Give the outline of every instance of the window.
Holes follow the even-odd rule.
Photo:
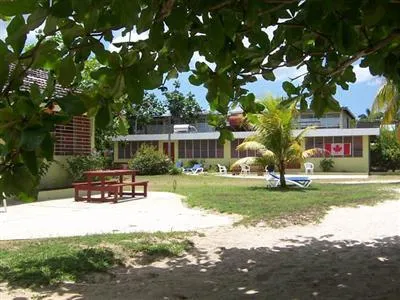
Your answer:
[[[259,152],[254,150],[250,150],[238,151],[236,150],[237,146],[243,143],[244,139],[235,139],[235,140],[231,142],[231,158],[240,158],[249,157],[260,156],[260,154]]]
[[[305,149],[318,148],[327,149],[333,146],[332,144],[338,144],[342,144],[342,150],[339,145],[337,147],[338,149],[335,157],[362,157],[363,153],[362,136],[337,136],[333,137],[310,137],[305,139]],[[322,156],[318,154],[314,157],[319,157]]]
[[[178,148],[179,158],[183,159],[188,158],[223,158],[223,144],[221,144],[216,140],[188,140],[184,141],[178,141]]]
[[[155,147],[158,151],[158,141],[133,141],[129,142],[119,142],[118,145],[118,158],[121,159],[128,159],[132,158],[143,144],[144,144]]]

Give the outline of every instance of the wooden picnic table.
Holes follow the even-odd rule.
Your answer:
[[[86,171],[83,173],[86,177],[87,181],[82,183],[74,183],[75,191],[75,200],[78,201],[84,200],[91,201],[107,201],[110,196],[113,196],[113,201],[117,202],[118,198],[127,195],[134,197],[139,195],[147,197],[147,187],[148,181],[140,181],[142,182],[135,181],[137,171],[128,169],[116,169],[112,170],[100,170]],[[100,198],[93,198],[91,194],[92,191],[96,191],[100,192]],[[135,186],[143,186],[143,193],[139,193],[135,191]],[[131,192],[128,193],[123,191],[123,186],[131,186]],[[86,199],[79,196],[79,191],[87,191]],[[130,176],[130,180],[126,182],[124,180],[124,176]],[[116,176],[118,180],[109,179]],[[94,181],[95,177],[99,181]],[[107,193],[107,198],[105,194],[105,193]]]

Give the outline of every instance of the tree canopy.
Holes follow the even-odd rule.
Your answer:
[[[347,89],[356,79],[352,64],[360,62],[360,67],[369,68],[370,74],[384,76],[396,83],[400,82],[400,19],[398,15],[400,0],[331,0],[327,1],[309,0],[190,0],[84,0],[3,0],[0,6],[0,17],[8,22],[6,40],[0,42],[0,134],[1,141],[0,190],[10,193],[25,191],[36,182],[40,162],[45,158],[52,160],[53,148],[50,132],[57,123],[63,122],[72,116],[87,112],[91,116],[96,116],[97,125],[105,127],[112,121],[112,111],[119,108],[113,103],[126,94],[132,103],[141,103],[145,91],[162,87],[167,80],[176,78],[179,72],[191,72],[190,83],[208,88],[207,100],[211,109],[226,115],[231,105],[239,105],[247,112],[256,112],[262,108],[254,102],[255,96],[245,88],[246,84],[260,79],[275,80],[275,70],[284,67],[304,68],[305,72],[297,84],[286,80],[282,86],[288,95],[288,101],[296,101],[303,110],[309,105],[318,114],[339,106],[333,97],[338,86]],[[84,94],[75,89],[79,84],[85,61],[93,56],[102,66],[90,74],[99,83],[95,94]],[[22,81],[28,69],[41,68],[51,71],[46,89],[40,90],[35,84],[26,90],[21,89]],[[119,43],[120,52],[110,52],[107,45],[121,34],[130,37],[143,33],[143,37]],[[27,33],[40,29],[35,45],[26,50]],[[68,95],[61,97],[54,96],[55,81],[71,91]],[[45,107],[57,103],[62,108],[59,113],[51,116],[45,113]],[[194,55],[202,55],[207,62],[198,61],[193,67],[190,63]],[[64,45],[60,47],[52,37],[60,34]],[[25,178],[26,184],[14,184],[16,178]],[[222,137],[228,136],[226,128],[220,127]]]

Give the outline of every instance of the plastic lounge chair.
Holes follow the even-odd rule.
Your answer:
[[[201,164],[196,164],[191,168],[183,168],[183,172],[186,174],[192,175],[196,175],[204,172],[204,169]]]
[[[305,174],[311,173],[309,174],[312,174],[314,173],[314,164],[310,162],[306,162],[305,164],[304,162]]]
[[[219,174],[223,175],[227,175],[227,170],[226,166],[218,164],[217,163],[219,170]]]
[[[250,166],[245,164],[241,164],[240,166],[241,170],[240,175],[249,175],[250,173]]]
[[[295,176],[291,177],[285,177],[285,180],[288,185],[293,185],[297,186],[301,188],[307,188],[312,182],[312,181],[309,177],[305,176]],[[269,187],[276,187],[280,185],[280,179],[276,174],[272,173],[268,173],[266,177],[267,185]]]

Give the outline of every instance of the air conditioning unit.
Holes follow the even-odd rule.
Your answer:
[[[174,133],[182,133],[197,132],[197,129],[195,127],[188,124],[180,124],[178,125],[174,125],[173,130]]]

